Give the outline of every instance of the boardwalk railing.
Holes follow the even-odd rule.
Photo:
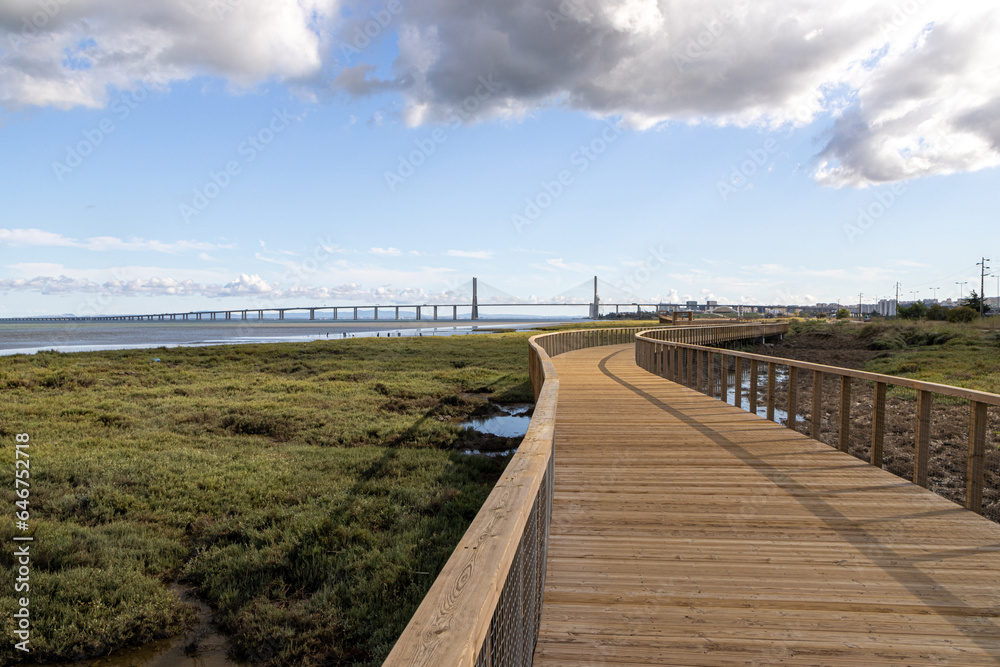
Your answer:
[[[975,512],[1000,521],[1000,506],[996,471],[991,471],[991,503],[984,505],[988,408],[1000,405],[1000,395],[899,377],[710,347],[703,341],[666,339],[658,328],[636,334],[636,364],[646,370],[757,414],[797,430],[800,423],[809,422],[808,434],[818,441],[823,433],[824,379],[833,379],[839,388],[836,428],[838,449],[869,461],[872,465],[899,473],[885,465],[887,391],[892,385],[917,392],[911,424],[913,436],[912,455],[912,481],[927,489],[931,434],[931,410],[937,396],[939,404],[965,401],[969,406],[968,449],[963,458],[965,463],[956,473],[963,479],[948,479],[947,465],[939,465],[933,490]],[[856,380],[863,381],[866,399],[870,395],[870,434],[867,447],[851,443],[852,420],[859,418],[858,401],[851,402]],[[811,393],[810,401],[800,401],[800,394]],[[1000,458],[1000,452],[989,451],[990,459]],[[800,403],[804,405],[806,414],[800,414]]]
[[[530,666],[538,634],[552,507],[554,474],[553,445],[559,382],[551,357],[582,348],[632,343],[646,328],[636,327],[567,331],[536,335],[529,340],[529,372],[536,403],[527,434],[495,487],[435,581],[386,660],[383,666],[473,667]],[[716,344],[784,333],[788,325],[739,325],[722,327],[670,328],[653,330],[670,339]]]

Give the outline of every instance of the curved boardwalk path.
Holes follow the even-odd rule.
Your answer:
[[[553,358],[560,378],[555,451],[555,493],[541,627],[533,665],[556,665],[999,665],[1000,655],[1000,527],[928,491],[809,438],[641,370],[635,365],[633,344],[568,352]]]

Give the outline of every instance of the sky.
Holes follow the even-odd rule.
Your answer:
[[[478,276],[482,299],[586,300],[595,275],[602,301],[685,301],[768,304],[867,303],[899,293],[901,298],[955,298],[979,286],[979,261],[990,257],[988,275],[1000,274],[997,219],[1000,172],[1000,12],[994,2],[667,0],[269,0],[0,0],[0,316],[136,313],[287,306],[455,302]],[[996,296],[998,278],[987,278],[986,296]]]

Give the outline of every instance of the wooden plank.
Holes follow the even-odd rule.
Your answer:
[[[872,426],[872,434],[870,450],[870,463],[877,468],[883,468],[883,460],[885,425],[885,419],[887,384],[878,381],[875,385]]]
[[[929,459],[930,419],[933,394],[929,391],[919,391],[918,396],[915,433],[913,481],[921,487],[927,488],[927,472]]]
[[[751,358],[750,364],[749,401],[749,412],[755,415],[757,414],[757,408],[759,388],[758,360]]]
[[[1000,527],[920,487],[789,429],[638,369],[630,346],[576,351],[556,359],[560,383],[555,449],[556,485],[543,610],[533,664],[538,667],[590,665],[818,665],[864,667],[874,664],[992,666],[1000,662],[1000,627],[996,593],[1000,588]]]
[[[981,515],[984,477],[984,464],[988,406],[979,402],[971,402],[970,409],[969,444],[967,470],[966,508]]]

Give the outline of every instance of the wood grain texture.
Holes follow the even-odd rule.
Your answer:
[[[542,620],[533,663],[536,667],[596,665],[994,665],[1000,664],[1000,526],[928,491],[801,434],[637,368],[631,344],[570,352],[553,360],[560,377],[555,446],[555,491]]]

